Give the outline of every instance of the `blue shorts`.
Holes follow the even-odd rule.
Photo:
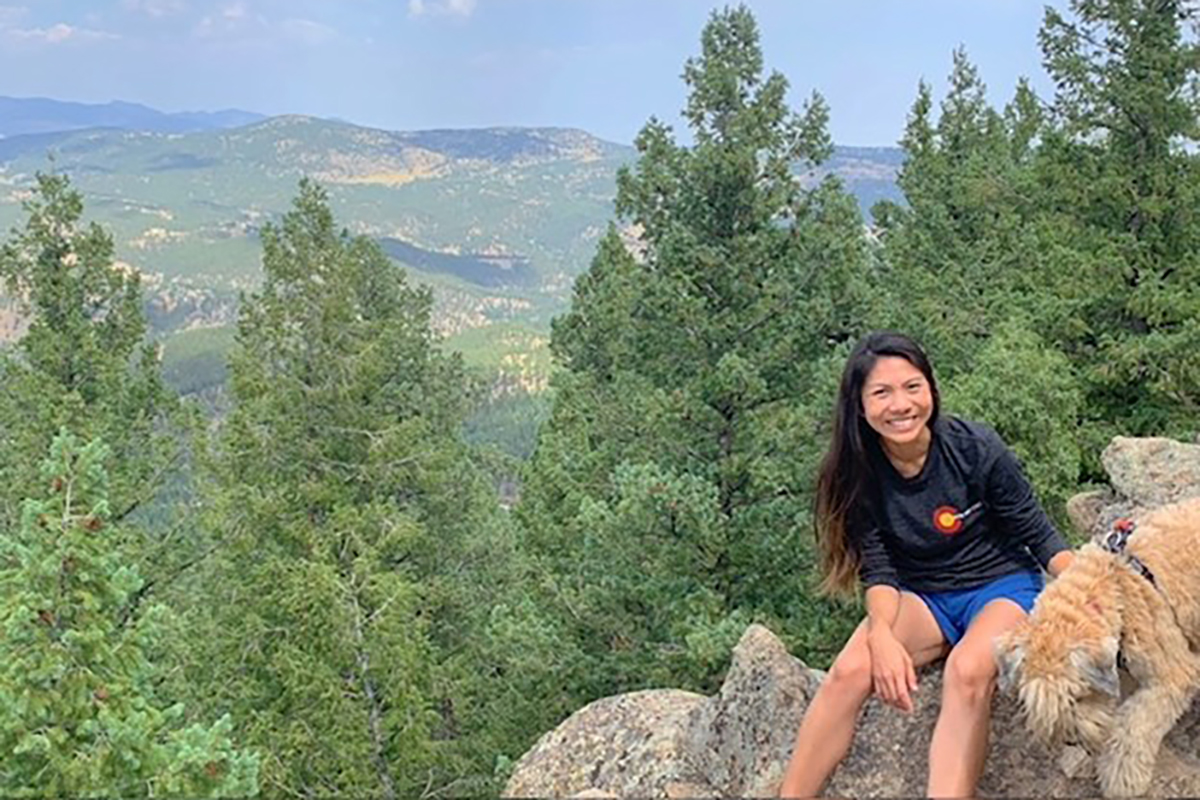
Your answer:
[[[984,585],[970,589],[928,593],[912,592],[922,599],[932,613],[948,643],[953,646],[961,639],[973,619],[990,601],[1003,598],[1013,601],[1027,613],[1032,609],[1035,599],[1044,586],[1042,575],[1030,572],[1020,572],[1004,576]]]

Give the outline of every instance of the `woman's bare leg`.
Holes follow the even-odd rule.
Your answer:
[[[989,602],[971,623],[965,635],[953,648],[946,662],[942,705],[930,745],[928,796],[938,798],[973,797],[984,765],[987,751],[992,697],[995,685],[996,669],[993,652],[995,638],[1018,623],[1026,616],[1024,610],[1011,600],[998,599]]]
[[[780,797],[814,797],[850,748],[860,708],[872,692],[871,659],[867,641],[867,627],[864,619],[837,657],[806,711],[795,741],[793,752],[780,787]],[[902,592],[893,631],[897,639],[908,650],[917,668],[932,661],[945,653],[945,640],[935,620],[923,601],[912,593]]]

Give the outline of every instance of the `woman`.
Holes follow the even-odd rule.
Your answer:
[[[930,363],[916,342],[896,333],[875,333],[860,342],[846,364],[838,396],[831,445],[823,461],[817,487],[816,526],[826,593],[851,594],[859,582],[865,589],[866,617],[840,652],[804,716],[780,792],[785,797],[815,796],[850,747],[859,712],[872,691],[888,704],[909,713],[917,686],[915,670],[949,653],[945,667],[941,710],[930,745],[928,791],[930,797],[968,797],[974,793],[986,753],[995,668],[991,642],[1026,616],[1042,584],[1039,566],[1056,576],[1072,559],[1068,546],[1040,508],[1015,458],[989,427],[939,415],[939,396]]]

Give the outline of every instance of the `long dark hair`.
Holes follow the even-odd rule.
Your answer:
[[[918,343],[903,334],[885,331],[872,333],[860,340],[848,359],[843,372],[835,406],[831,441],[820,467],[816,490],[814,525],[822,576],[821,590],[823,594],[849,596],[856,591],[861,554],[848,529],[850,514],[860,514],[872,473],[872,453],[879,448],[878,435],[868,424],[863,413],[862,394],[865,381],[880,357],[901,357],[921,371],[929,384],[932,397],[932,413],[928,424],[932,426],[939,414],[940,402],[937,386],[929,360]]]

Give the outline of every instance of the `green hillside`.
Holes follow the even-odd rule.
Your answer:
[[[394,133],[303,117],[281,117],[233,130],[177,135],[108,130],[11,138],[0,142],[4,181],[23,186],[34,171],[47,169],[47,153],[53,153],[56,168],[70,173],[88,198],[91,212],[116,231],[121,257],[145,271],[215,282],[257,274],[256,249],[227,248],[215,258],[190,253],[198,246],[252,238],[258,225],[285,209],[299,178],[307,174],[329,185],[339,218],[350,220],[356,232],[393,238],[439,253],[515,254],[524,258],[546,279],[588,256],[595,226],[609,217],[615,168],[632,156],[632,150],[574,131],[546,129]],[[19,192],[9,192],[7,217]]]
[[[234,320],[238,293],[256,286],[260,276],[258,229],[287,209],[301,176],[312,176],[327,185],[335,214],[355,233],[376,237],[390,255],[435,292],[437,329],[479,365],[495,365],[503,383],[537,386],[545,380],[529,378],[529,369],[548,369],[547,353],[534,354],[501,331],[515,326],[544,341],[551,317],[567,307],[574,278],[588,265],[596,243],[612,215],[616,170],[636,157],[633,148],[607,142],[577,130],[545,128],[390,132],[308,117],[284,116],[233,129],[178,134],[99,129],[0,138],[0,227],[9,228],[22,218],[21,205],[34,174],[51,168],[67,172],[86,197],[88,216],[114,232],[118,258],[144,273],[152,325],[160,336],[227,326]],[[892,148],[840,148],[830,166],[866,204],[893,193],[900,152]],[[184,335],[189,345],[174,353],[172,371],[181,386],[192,386],[191,371],[212,376],[216,350],[228,342],[228,335]],[[532,359],[516,367],[515,356]]]

